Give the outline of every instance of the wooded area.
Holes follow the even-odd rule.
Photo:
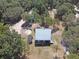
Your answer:
[[[24,54],[21,54],[25,52],[24,51],[28,50],[24,48],[26,48],[26,44],[21,37],[21,36],[16,33],[17,32],[12,31],[12,33],[9,29],[9,26],[14,24],[21,20],[22,19],[29,22],[30,23],[38,23],[43,26],[48,25],[48,26],[56,24],[56,23],[62,21],[65,27],[65,28],[62,39],[63,39],[64,42],[66,47],[67,47],[71,54],[69,57],[69,59],[79,59],[79,55],[78,57],[79,52],[77,52],[77,48],[79,48],[79,17],[77,20],[75,16],[76,12],[74,9],[74,5],[76,5],[79,9],[79,0],[0,0],[0,59],[20,59],[20,57]],[[57,14],[55,15],[55,19],[52,19],[49,15],[48,11],[53,9],[56,9],[57,10]],[[30,11],[32,11],[32,14],[29,14]],[[74,56],[76,57],[73,57]]]

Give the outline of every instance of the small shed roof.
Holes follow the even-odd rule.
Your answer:
[[[51,40],[51,29],[46,29],[48,28],[44,29],[36,29],[35,32],[36,32],[35,35],[35,40]]]

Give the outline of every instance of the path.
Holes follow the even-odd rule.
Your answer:
[[[10,26],[10,30],[14,30],[19,34],[21,34],[22,26],[21,28],[22,24],[26,21],[23,21],[23,19],[21,20],[17,23],[12,26]]]
[[[55,14],[57,14],[57,13],[56,9],[51,9],[53,10],[49,10],[48,12],[51,18],[54,19],[55,18]]]
[[[59,46],[58,47],[57,53],[54,53],[54,55],[57,55],[61,58],[59,59],[63,59],[64,53],[64,49],[62,45],[61,44],[62,34],[64,30],[64,27],[62,26],[62,22],[59,23],[61,24],[56,26],[59,28],[59,31],[55,32],[53,35],[53,36],[55,40],[55,44]],[[54,19],[56,13],[56,9],[55,11],[51,10],[53,11],[49,11],[49,14],[52,19]]]
[[[31,47],[31,54],[29,55],[29,59],[52,59],[54,54],[54,52],[52,48],[47,46],[48,47]]]
[[[60,56],[60,59],[63,59],[64,53],[64,49],[60,42],[61,42],[62,36],[62,35],[64,28],[62,27],[59,28],[63,28],[53,34],[54,38],[55,39],[57,43],[56,44],[58,47],[58,49],[56,53],[54,53],[58,55],[59,58]]]

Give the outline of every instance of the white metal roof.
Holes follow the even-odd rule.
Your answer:
[[[46,29],[48,28],[44,29],[36,29],[35,32],[35,40],[51,40],[51,29]]]

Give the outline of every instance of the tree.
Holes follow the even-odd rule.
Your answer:
[[[13,7],[15,8],[10,7],[6,9],[6,10],[3,14],[4,22],[6,23],[10,23],[11,24],[16,23],[19,19],[20,21],[21,15],[24,11],[22,8],[23,7]]]
[[[63,39],[66,45],[67,46],[68,46],[70,52],[75,53],[76,53],[76,50],[79,46],[79,32],[78,28],[79,30],[79,25],[75,25],[77,26],[70,26],[68,29],[68,31],[65,31],[63,35]]]
[[[78,10],[79,8],[79,1],[77,4]]]
[[[77,4],[79,1],[79,0],[67,0],[73,4]]]
[[[61,16],[65,15],[65,14],[69,15],[67,14],[74,13],[74,6],[70,3],[65,3],[61,5],[57,8],[57,12],[59,12],[57,14]]]
[[[0,0],[0,12],[3,13],[6,9],[8,4],[6,0]]]
[[[34,0],[33,3],[34,4],[34,8],[38,10],[38,14],[40,15],[45,14],[46,10],[47,10],[46,5],[47,7],[47,3],[45,3],[45,0],[41,0],[37,1],[39,0]]]
[[[17,22],[16,21],[19,20],[17,19],[22,17],[20,17],[21,13],[25,10],[20,6],[20,2],[19,4],[18,0],[0,0],[0,12],[1,18],[0,16],[1,20],[0,21],[8,23],[12,22],[11,23]],[[12,21],[14,20],[15,18],[15,21]]]
[[[24,10],[28,11],[32,9],[33,5],[33,0],[18,0],[18,1],[20,4],[24,9]]]
[[[19,35],[15,32],[10,32],[6,24],[5,26],[2,24],[0,24],[0,59],[20,59],[20,56],[23,56],[24,53],[26,49],[25,50],[26,46],[25,48],[26,44],[25,46],[25,41],[22,39],[20,35]]]
[[[49,6],[51,10],[53,7],[53,0],[48,0],[48,8]]]
[[[55,1],[53,0],[53,4],[55,4],[55,8],[57,8],[60,7],[60,5],[63,5],[63,3],[66,3],[66,0],[57,0],[57,1]],[[54,3],[54,2],[56,2]]]
[[[34,20],[35,23],[40,23],[41,24],[42,23],[42,19],[40,15],[35,11],[33,11],[33,15],[32,16]]]
[[[0,12],[2,13],[6,12],[6,9],[10,7],[19,7],[21,5],[16,1],[18,0],[12,1],[14,0],[0,0]]]
[[[28,21],[30,16],[27,12],[23,12],[25,13],[21,14],[22,19]]]
[[[41,16],[35,11],[33,11],[33,13],[31,15],[26,12],[21,15],[22,19],[26,20],[27,22],[31,23],[35,22],[33,23],[40,23],[41,25]]]
[[[1,21],[3,12],[6,10],[8,2],[7,4],[6,0],[0,0],[0,23]]]
[[[57,8],[61,6],[59,5],[63,5],[65,3],[71,3],[70,0],[51,0],[51,2],[50,4],[54,7],[52,8]],[[50,1],[50,0],[49,0],[49,1]]]
[[[68,59],[79,59],[79,56],[75,54],[70,54],[68,57]]]
[[[78,22],[77,21],[74,14],[72,13],[68,14],[67,16],[67,14],[62,16],[62,21],[64,22],[65,26],[65,30],[68,30],[69,27],[74,25]]]
[[[44,23],[48,25],[52,25],[53,23],[53,21],[51,17],[48,16],[44,18]]]
[[[72,13],[71,13],[67,15],[63,15],[62,18],[62,22],[63,20],[66,24],[67,25],[71,25],[76,22],[75,15]]]

